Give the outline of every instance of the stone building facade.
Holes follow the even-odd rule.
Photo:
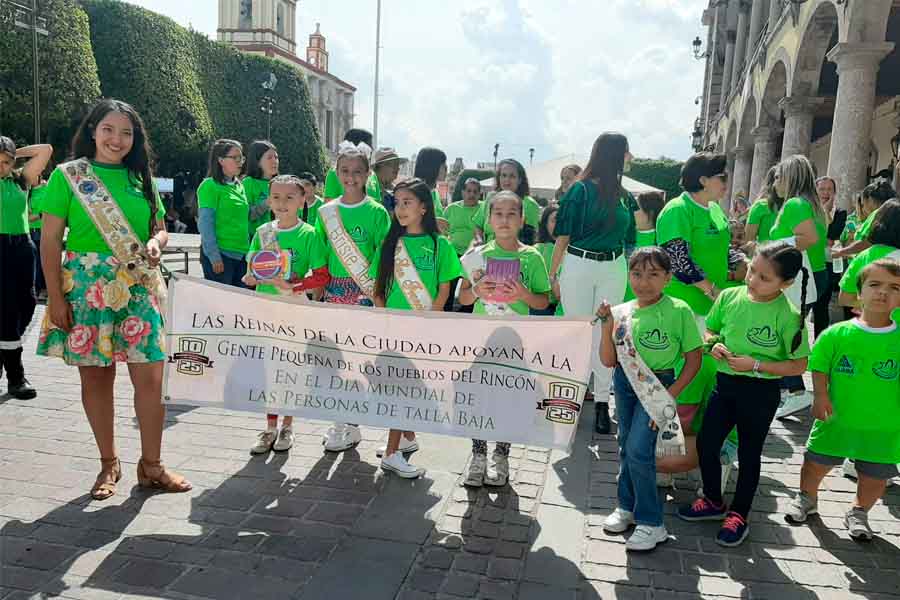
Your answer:
[[[760,195],[766,171],[783,157],[801,153],[810,157],[820,175],[827,174],[837,179],[840,205],[847,206],[851,198],[879,173],[894,168],[900,136],[900,54],[896,46],[900,38],[900,3],[895,0],[710,0],[702,21],[708,27],[705,50],[706,68],[700,115],[695,127],[695,149],[708,148],[729,154],[731,193],[747,192],[752,200]]]
[[[233,45],[244,52],[264,55],[288,63],[305,75],[323,146],[331,153],[335,152],[346,130],[353,127],[355,87],[329,72],[329,56],[325,38],[317,23],[315,32],[310,35],[305,54],[305,60],[296,55],[296,0],[218,0],[218,40]],[[263,82],[265,74],[259,74]]]

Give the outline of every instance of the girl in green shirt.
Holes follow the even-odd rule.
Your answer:
[[[520,239],[523,243],[530,244],[534,243],[541,213],[540,206],[530,195],[530,186],[525,168],[522,164],[512,158],[503,160],[498,164],[495,176],[495,192],[504,191],[512,191],[523,200],[524,224],[520,232]],[[495,236],[490,224],[485,204],[480,209],[473,217],[473,222],[476,227],[476,238],[482,243],[491,241]]]
[[[659,192],[645,192],[637,196],[638,210],[634,212],[635,228],[635,248],[656,246],[656,224],[659,215],[665,205],[665,195]],[[635,296],[628,281],[624,301],[634,300]]]
[[[442,150],[431,147],[426,147],[421,149],[417,155],[414,171],[414,177],[421,179],[427,184],[431,192],[433,205],[438,225],[442,235],[446,235],[449,229],[449,223],[445,217],[442,203],[436,188],[438,182],[445,180],[447,173],[447,156]]]
[[[859,318],[833,325],[817,339],[810,361],[815,393],[813,409],[814,422],[807,444],[807,450],[801,471],[800,493],[793,500],[785,516],[790,522],[800,523],[818,512],[817,501],[819,486],[831,469],[847,459],[854,459],[858,480],[853,505],[843,518],[852,538],[868,540],[874,536],[868,522],[868,512],[884,494],[887,481],[898,474],[897,464],[900,460],[900,369],[897,350],[900,345],[900,330],[890,315],[900,307],[900,261],[881,259],[866,266],[859,275],[861,314]]]
[[[735,546],[742,543],[749,531],[748,518],[759,481],[763,446],[780,400],[779,378],[802,374],[806,368],[809,351],[804,319],[783,293],[801,275],[804,291],[810,276],[802,266],[802,255],[797,249],[784,242],[770,242],[759,248],[748,269],[747,286],[722,290],[706,317],[707,341],[712,344],[711,354],[718,362],[717,388],[709,402],[697,442],[705,496],[678,511],[678,516],[687,521],[724,520],[716,541],[723,546]],[[724,442],[735,426],[739,437],[738,454],[740,466],[735,494],[729,510],[722,497],[720,455]]]
[[[320,208],[324,203],[321,197],[316,194],[317,188],[317,179],[315,175],[310,172],[302,172],[298,175],[304,191],[302,207],[298,210],[298,217],[306,223],[315,227],[318,219],[318,212]]]
[[[271,142],[258,140],[251,143],[247,149],[246,174],[242,180],[249,207],[249,237],[252,238],[258,227],[270,221],[272,215],[266,202],[269,192],[269,186],[271,179],[279,174],[279,157],[277,149]]]
[[[371,273],[375,276],[375,306],[400,310],[416,310],[400,284],[395,278],[397,266],[397,246],[402,244],[411,261],[419,279],[426,289],[430,305],[422,304],[420,310],[442,311],[451,290],[451,284],[460,274],[461,270],[458,257],[448,239],[440,235],[429,188],[423,180],[414,178],[397,184],[394,191],[396,201],[390,230],[372,263]],[[414,432],[391,429],[385,449],[380,451],[382,469],[393,472],[404,478],[418,478],[425,471],[409,464],[404,455],[419,450]]]
[[[883,180],[877,180],[864,188],[861,194],[861,211],[859,211],[861,221],[855,236],[855,242],[831,254],[833,258],[848,257],[853,256],[870,247],[872,243],[868,238],[875,219],[883,204],[891,199],[896,198],[897,194],[890,182]]]
[[[552,203],[543,210],[538,230],[538,242],[534,246],[540,253],[544,261],[549,273],[549,269],[552,263],[552,257],[556,239],[554,233],[556,226],[556,221],[559,208],[558,204]],[[557,290],[551,291],[550,298],[550,304],[547,308],[542,310],[532,309],[530,313],[537,316],[552,316],[558,314],[558,285]]]
[[[33,317],[36,301],[34,294],[36,251],[29,234],[27,193],[37,183],[52,154],[52,147],[48,145],[36,145],[17,149],[11,138],[0,135],[0,283],[0,365],[0,378],[5,370],[10,395],[18,399],[30,399],[36,397],[36,392],[26,378],[22,361],[23,343],[22,338]],[[21,169],[15,169],[16,159],[23,159],[27,161]]]
[[[882,205],[874,222],[869,235],[868,240],[872,245],[853,258],[840,281],[839,303],[843,306],[855,309],[859,309],[859,277],[864,268],[870,264],[885,257],[900,260],[900,201],[892,200]]]

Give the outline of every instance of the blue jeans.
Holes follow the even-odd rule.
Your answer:
[[[663,512],[656,485],[656,464],[655,451],[658,432],[649,427],[651,420],[641,404],[621,367],[617,365],[613,377],[613,383],[618,424],[618,440],[620,459],[620,468],[618,478],[618,504],[621,509],[634,513],[635,522],[640,525],[659,526],[663,524]],[[664,386],[670,386],[674,380],[674,373],[657,374]]]
[[[232,286],[242,288],[246,288],[242,281],[243,276],[247,273],[247,265],[245,260],[238,260],[222,255],[222,260],[225,270],[221,273],[214,273],[211,262],[202,251],[200,254],[200,261],[205,279]]]

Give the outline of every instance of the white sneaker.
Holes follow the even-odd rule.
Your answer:
[[[618,534],[627,531],[634,523],[634,517],[633,513],[618,507],[605,519],[603,526],[603,530],[608,533]]]
[[[631,551],[649,551],[655,549],[657,545],[668,540],[668,534],[664,525],[658,526],[638,525],[626,542],[626,550]]]
[[[251,447],[250,452],[252,455],[267,454],[273,447],[273,445],[277,437],[277,431],[268,429],[258,434],[256,443]]]
[[[361,442],[362,438],[361,433],[358,426],[345,424],[335,424],[330,427],[325,436],[323,441],[326,451],[337,452],[343,452],[355,446]]]
[[[413,453],[419,450],[419,445],[416,438],[412,440],[408,440],[405,436],[401,436],[401,440],[398,447],[398,451],[404,455]],[[383,457],[386,451],[386,445],[376,449],[376,457],[381,458]]]
[[[284,452],[289,450],[292,446],[294,442],[294,434],[291,427],[283,427],[280,431],[277,439],[273,445],[272,449],[276,452]]]
[[[465,480],[463,481],[463,485],[467,487],[482,487],[484,483],[484,478],[487,468],[487,459],[486,455],[480,454],[472,454],[470,461],[469,466]]]
[[[484,485],[492,487],[502,487],[507,485],[509,476],[509,466],[508,457],[495,452],[492,456],[491,466],[487,474],[484,478]]]
[[[656,486],[659,488],[670,489],[674,489],[674,476],[670,473],[661,473],[657,472],[656,475]]]
[[[851,537],[858,540],[872,540],[874,533],[869,525],[867,512],[859,508],[854,507],[845,514],[844,523],[848,530]]]
[[[425,469],[421,469],[409,464],[400,452],[396,452],[391,455],[382,459],[381,466],[383,470],[392,472],[403,478],[410,479],[414,479],[420,477],[425,473]]]
[[[804,390],[799,392],[788,393],[782,397],[782,401],[775,415],[776,419],[782,419],[808,410],[813,405],[813,395],[809,390]]]

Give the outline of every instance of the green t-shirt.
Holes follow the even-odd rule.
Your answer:
[[[855,234],[859,227],[859,222],[857,214],[855,213],[848,215],[845,227],[841,234],[840,239],[841,245],[845,246],[850,244],[848,242],[852,234],[855,240]]]
[[[305,277],[310,270],[314,270],[324,267],[326,263],[325,249],[312,226],[302,222],[289,229],[279,229],[277,236],[280,249],[290,253],[291,267],[290,275],[286,279]],[[255,288],[259,293],[277,295],[282,292],[272,284],[261,283]],[[252,238],[247,256],[248,262],[251,254],[263,249],[258,231]]]
[[[383,192],[381,184],[376,173],[372,172],[367,179],[366,188],[366,195],[380,204],[383,204]]]
[[[360,202],[349,206],[343,203],[340,198],[333,200],[328,204],[337,203],[339,217],[348,234],[352,238],[362,255],[371,262],[374,255],[383,242],[390,228],[391,220],[387,210],[380,204],[367,197]],[[333,278],[346,278],[350,276],[338,257],[333,251],[326,232],[325,224],[323,218],[318,218],[315,227],[318,237],[325,247],[329,272]]]
[[[852,294],[859,294],[858,283],[858,277],[862,270],[868,265],[884,257],[890,256],[900,262],[900,250],[889,245],[876,244],[863,251],[853,258],[840,281],[840,287],[841,291]]]
[[[749,211],[747,219],[747,224],[758,226],[757,237],[756,241],[760,243],[766,242],[770,240],[770,232],[775,223],[777,213],[773,213],[769,206],[768,199],[762,198],[753,203]]]
[[[555,231],[555,236],[570,236],[570,246],[583,250],[599,252],[621,250],[629,238],[634,239],[634,218],[630,195],[624,195],[616,205],[615,224],[611,229],[605,230],[608,217],[606,209],[599,204],[597,187],[591,180],[573,184],[560,202]]]
[[[494,232],[489,222],[488,211],[489,200],[493,193],[488,196],[486,201],[480,203],[479,210],[473,215],[472,220],[475,225],[484,232],[484,241],[487,242],[494,239]],[[539,226],[541,213],[540,205],[530,196],[523,197],[523,206],[524,224],[533,227],[536,231]]]
[[[27,194],[10,176],[0,180],[0,234],[20,235],[28,233],[29,227],[27,218],[28,212]]]
[[[317,196],[314,202],[308,205],[308,208],[306,212],[306,219],[304,219],[304,208],[300,208],[298,211],[298,217],[305,221],[308,224],[315,227],[318,219],[318,211],[324,203],[322,199]]]
[[[692,351],[703,345],[693,312],[685,302],[663,295],[660,301],[653,305],[642,308],[635,306],[632,319],[632,338],[641,357],[650,369],[656,371],[676,368],[684,353]]]
[[[76,252],[94,252],[104,254],[113,253],[72,191],[62,171],[57,167],[51,174],[42,203],[42,212],[53,215],[65,220],[69,229],[66,244],[67,249]],[[103,183],[116,201],[139,240],[146,243],[150,236],[150,209],[142,191],[141,183],[130,178],[127,169],[121,165],[103,165],[92,163],[94,172]],[[165,209],[157,193],[157,208],[156,219],[164,219]]]
[[[462,255],[468,248],[474,236],[475,230],[475,225],[473,221],[473,217],[481,207],[482,203],[480,202],[472,206],[467,206],[461,201],[449,205],[444,212],[444,216],[449,223],[449,234],[450,240],[458,255]]]
[[[789,350],[801,323],[800,313],[783,293],[770,302],[756,302],[750,298],[746,286],[724,289],[706,316],[706,326],[708,331],[722,336],[724,345],[734,354],[744,356],[767,362],[777,362],[809,356],[808,333],[804,329],[800,345],[794,353]],[[752,376],[752,373],[735,373],[725,360],[719,360],[717,369],[722,373]],[[773,379],[780,377],[760,372],[759,377]]]
[[[520,263],[520,278],[523,286],[531,292],[537,294],[548,294],[551,290],[548,271],[543,258],[538,250],[531,246],[520,244],[518,251],[508,251],[498,246],[494,240],[486,244],[481,251],[486,259],[494,258],[499,259],[518,259]],[[514,312],[521,315],[529,315],[529,307],[525,302],[520,300],[509,304],[509,308]],[[480,298],[475,303],[473,313],[478,314],[486,314],[485,308]]]
[[[710,203],[707,207],[703,207],[686,192],[680,196],[669,201],[660,212],[656,227],[658,244],[663,245],[673,240],[680,239],[688,244],[691,258],[698,268],[702,270],[708,280],[717,287],[724,288],[728,282],[728,259],[731,237],[728,219],[718,203]],[[686,301],[697,315],[705,315],[710,309],[712,302],[702,291],[695,286],[683,283],[674,276],[666,289],[667,294]]]
[[[827,374],[829,378],[829,395],[834,411],[827,421],[815,420],[806,446],[814,452],[830,456],[844,457],[884,464],[900,463],[900,360],[900,330],[895,322],[888,328],[872,329],[855,319],[833,325],[820,335],[815,344],[809,363],[810,370]]]
[[[245,254],[249,247],[249,206],[243,185],[239,182],[227,184],[220,184],[211,178],[206,178],[201,184],[197,191],[198,205],[200,209],[207,208],[213,209],[216,213],[215,226],[217,244],[221,250]]]
[[[778,240],[793,237],[795,228],[801,223],[809,220],[813,220],[818,237],[818,241],[804,251],[807,255],[813,272],[819,272],[826,268],[825,254],[826,242],[826,228],[824,222],[816,216],[812,205],[802,197],[794,197],[786,201],[779,211],[770,233],[770,240]]]
[[[652,230],[636,231],[635,236],[635,247],[638,248],[654,246],[656,245],[657,234],[655,229],[650,229]]]
[[[343,195],[343,188],[335,169],[331,167],[326,176],[323,194],[325,198],[330,200],[338,198]]]
[[[433,189],[431,193],[435,212],[436,219],[445,219],[444,210],[440,196],[437,190]]]
[[[555,246],[555,242],[539,242],[533,246],[538,250],[542,257],[549,274],[549,271],[552,266],[552,259]],[[558,304],[558,299],[552,291],[552,287],[551,285],[550,300],[550,304]]]
[[[40,215],[43,211],[42,205],[46,194],[46,185],[45,185],[31,189],[29,201],[30,207],[30,213],[32,216],[36,215]],[[37,220],[29,222],[29,226],[32,231],[42,229],[42,219],[37,219]]]
[[[856,240],[867,240],[871,228],[880,208],[880,207],[872,211],[862,224],[859,227],[857,231]]]
[[[453,247],[448,239],[442,236],[432,237],[426,234],[419,235],[406,235],[402,237],[402,241],[418,273],[420,279],[427,289],[433,301],[437,296],[440,284],[450,282],[459,277],[462,271],[459,259]],[[411,308],[403,292],[393,279],[386,297],[386,307],[395,309],[410,310]],[[370,269],[370,275],[373,279],[377,279],[381,248],[380,247],[372,261]]]
[[[269,191],[270,181],[247,176],[242,181],[249,209],[254,209],[255,207],[266,203],[269,195]],[[250,236],[252,236],[260,226],[272,220],[272,216],[271,211],[267,211],[256,219],[250,220]]]

